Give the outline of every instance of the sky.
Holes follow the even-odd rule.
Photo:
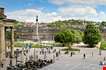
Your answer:
[[[36,18],[36,16],[39,16],[39,22],[51,22],[59,20],[77,19],[85,20],[100,21],[106,21],[106,0],[0,0],[0,7],[6,8],[5,9],[5,13],[7,16],[7,18],[11,19],[15,19],[19,21],[30,22],[35,22]]]

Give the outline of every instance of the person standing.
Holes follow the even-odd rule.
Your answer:
[[[59,55],[57,51],[56,53],[56,57],[60,56]]]
[[[53,55],[53,62],[55,62],[55,55]]]
[[[45,52],[44,54],[44,60],[48,59],[47,58],[47,56]]]
[[[105,61],[106,60],[105,56],[103,60]]]
[[[83,55],[84,60],[86,57],[85,52]]]
[[[71,58],[73,54],[71,51]]]
[[[2,69],[4,65],[2,61],[1,64]]]

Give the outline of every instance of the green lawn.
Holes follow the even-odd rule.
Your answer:
[[[102,50],[106,50],[106,41],[102,41],[101,44],[100,50],[101,49]]]
[[[32,48],[41,48],[48,47],[52,47],[50,46],[43,46],[33,42],[26,42],[26,43],[22,41],[17,41],[14,43],[14,47],[18,47],[23,48],[21,47],[26,47],[26,44],[32,44]]]

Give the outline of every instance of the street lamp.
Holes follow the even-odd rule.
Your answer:
[[[39,37],[38,30],[39,26],[38,28],[38,16],[36,16],[36,37],[37,41],[39,41]]]
[[[39,22],[38,24],[38,16],[36,16],[36,39],[38,43],[39,41],[39,35],[38,32],[39,34],[38,29],[39,27],[38,26]],[[35,47],[34,50],[34,61],[36,59],[35,52]]]
[[[10,66],[12,66],[12,60],[13,56],[12,58],[13,49],[12,44],[13,44],[12,39],[12,27],[5,27],[5,29],[6,35],[5,33],[6,37],[5,35],[6,41],[7,39],[10,43]]]

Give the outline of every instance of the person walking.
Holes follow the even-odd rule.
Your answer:
[[[71,51],[71,58],[73,54]]]
[[[105,56],[103,60],[105,61],[106,60]]]
[[[84,60],[86,57],[85,52],[83,55]]]

